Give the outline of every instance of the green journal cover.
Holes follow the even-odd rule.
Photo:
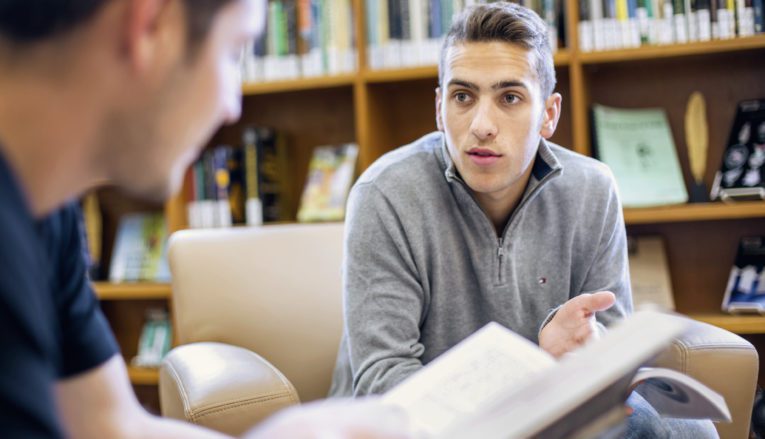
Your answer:
[[[598,158],[610,167],[615,176],[622,202],[624,207],[644,207],[685,203],[689,200],[671,131],[665,110],[659,108],[651,109],[619,109],[596,105],[593,108],[594,134]]]

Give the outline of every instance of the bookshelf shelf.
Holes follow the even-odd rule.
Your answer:
[[[690,314],[689,317],[699,321],[707,323],[727,330],[739,334],[760,334],[765,333],[765,316],[739,315],[713,314]]]
[[[130,380],[133,385],[157,385],[159,378],[159,370],[151,368],[145,368],[130,366],[128,366],[128,373]]]
[[[682,44],[647,46],[631,49],[590,52],[578,54],[578,59],[583,64],[596,64],[613,63],[684,56],[701,55],[716,53],[741,51],[765,48],[765,35],[704,42],[698,42]]]
[[[727,203],[709,203],[689,204],[651,208],[625,209],[624,214],[625,221],[628,225],[666,223],[674,222],[707,221],[731,219],[765,218],[765,202],[745,202],[728,204]]]
[[[436,78],[438,74],[438,68],[435,64],[431,66],[426,66],[395,69],[367,70],[363,72],[363,78],[368,83],[373,83],[394,82],[410,80]]]
[[[355,82],[357,75],[355,74],[340,75],[279,81],[268,82],[246,83],[242,85],[242,91],[243,95],[259,95],[286,92],[294,91],[309,90],[350,86]]]
[[[171,296],[171,285],[162,283],[121,283],[95,282],[93,285],[97,295],[102,300],[128,300],[169,299]]]

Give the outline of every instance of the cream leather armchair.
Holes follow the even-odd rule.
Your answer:
[[[342,329],[341,273],[343,228],[341,224],[317,224],[188,231],[177,232],[171,239],[169,256],[173,275],[173,314],[178,346],[169,354],[160,373],[160,396],[163,415],[185,420],[233,435],[239,434],[279,409],[304,401],[322,398],[328,393]],[[691,329],[658,359],[658,364],[679,370],[701,380],[724,396],[733,414],[733,423],[716,425],[722,438],[747,438],[759,359],[751,344],[731,333],[703,323],[692,322]]]

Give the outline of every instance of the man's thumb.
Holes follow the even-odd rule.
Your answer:
[[[592,312],[602,311],[607,309],[614,305],[616,301],[615,295],[609,291],[602,291],[586,295],[587,297],[581,302],[582,307]]]

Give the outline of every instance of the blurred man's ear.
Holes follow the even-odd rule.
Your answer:
[[[562,96],[558,93],[554,93],[546,99],[542,122],[540,129],[540,134],[543,138],[547,139],[551,138],[555,131],[560,117],[561,110]]]
[[[144,73],[153,65],[158,62],[163,63],[168,61],[161,58],[168,56],[168,50],[175,44],[180,51],[184,39],[178,39],[178,36],[185,38],[185,30],[183,8],[176,2],[165,0],[127,0],[125,15],[125,30],[123,36],[123,44],[131,66],[135,72]]]
[[[444,129],[441,112],[442,104],[442,99],[441,88],[437,87],[435,90],[435,97],[436,117],[437,129],[440,131],[444,131]]]

